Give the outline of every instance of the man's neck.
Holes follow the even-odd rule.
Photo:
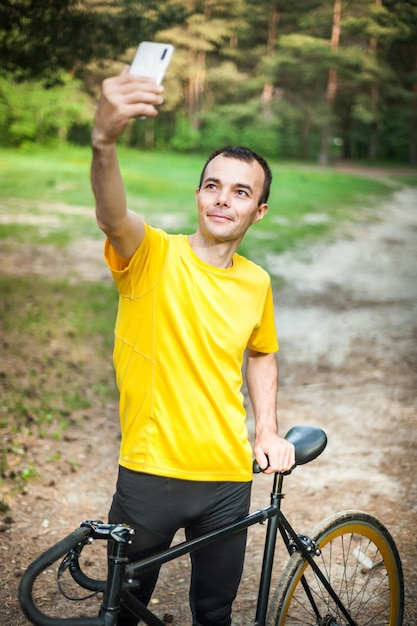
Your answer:
[[[220,241],[209,240],[205,239],[199,232],[189,236],[188,239],[191,247],[196,256],[202,260],[206,264],[223,269],[228,269],[232,267],[233,263],[233,256],[240,242],[232,241],[218,242]]]

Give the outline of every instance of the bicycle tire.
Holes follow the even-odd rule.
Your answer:
[[[404,606],[404,588],[401,561],[394,540],[385,526],[375,517],[361,511],[351,510],[337,513],[324,520],[314,530],[311,536],[322,553],[315,557],[315,561],[342,601],[355,623],[361,626],[402,626]],[[267,626],[346,626],[348,622],[315,573],[305,557],[298,552],[291,556],[273,596],[267,619]],[[302,584],[303,578],[307,581],[320,615],[315,613]]]

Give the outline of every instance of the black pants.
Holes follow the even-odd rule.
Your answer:
[[[134,541],[129,549],[129,558],[133,561],[143,558],[157,551],[168,548],[177,530],[184,527],[187,540],[195,538],[240,518],[248,513],[250,500],[251,482],[205,482],[174,479],[139,473],[120,467],[116,490],[109,515],[109,523],[126,523],[135,529]],[[193,619],[193,626],[229,626],[231,622],[231,607],[241,579],[246,543],[246,531],[242,531],[197,550],[190,555],[192,567],[189,598]],[[159,569],[144,573],[140,580],[139,598],[145,605],[149,602],[158,577]],[[136,626],[137,620],[126,609],[122,609],[118,622],[119,626]]]

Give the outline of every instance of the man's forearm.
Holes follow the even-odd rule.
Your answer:
[[[281,437],[278,432],[277,407],[278,377],[278,366],[275,354],[264,355],[248,351],[247,376],[248,388],[255,414],[255,434],[254,451],[256,459],[262,470],[268,473],[287,471],[294,466],[295,462],[294,446]]]
[[[126,196],[118,162],[115,144],[101,144],[95,139],[93,134],[92,147],[92,154],[91,179],[93,191],[96,201],[96,216],[99,227],[106,232],[117,230],[117,224],[125,219],[127,210],[126,201]]]
[[[246,376],[249,394],[253,407],[255,419],[256,431],[267,429],[273,432],[278,433],[278,428],[276,415],[277,405],[278,381],[278,366],[275,354],[264,354],[248,351],[247,360],[247,369]]]
[[[96,215],[98,225],[106,234],[118,255],[124,259],[129,260],[141,244],[145,235],[145,226],[142,219],[135,213],[127,209],[126,197],[116,152],[116,141],[123,133],[130,120],[143,116],[150,117],[157,115],[156,107],[163,103],[162,93],[164,88],[150,79],[143,77],[134,77],[125,66],[119,76],[109,78],[104,81],[95,116],[92,138],[93,157],[91,171],[92,186],[96,201]]]

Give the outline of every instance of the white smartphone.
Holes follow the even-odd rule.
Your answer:
[[[136,76],[145,76],[154,79],[157,84],[161,84],[169,65],[174,49],[174,45],[162,43],[145,41],[140,44],[137,50],[129,71]]]

